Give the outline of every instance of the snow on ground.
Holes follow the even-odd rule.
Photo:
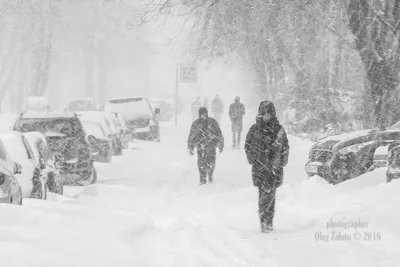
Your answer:
[[[97,164],[99,179],[97,184],[85,187],[65,187],[66,196],[51,195],[48,201],[25,199],[23,206],[0,205],[0,257],[4,266],[209,266],[285,266],[327,267],[332,266],[400,266],[400,235],[397,203],[400,203],[400,180],[386,185],[384,170],[378,170],[334,187],[317,177],[306,180],[304,168],[311,142],[290,136],[290,156],[289,165],[285,170],[285,180],[277,195],[275,234],[260,234],[257,210],[257,189],[252,186],[250,167],[247,163],[243,149],[232,150],[229,124],[227,120],[221,122],[226,143],[225,152],[217,155],[216,184],[199,186],[196,157],[188,154],[186,147],[187,136],[190,125],[187,119],[182,119],[177,128],[171,123],[162,124],[162,143],[137,141],[120,157],[114,157],[112,164]],[[359,221],[369,226],[358,229],[327,229],[327,224],[331,221]],[[331,240],[331,230],[349,234],[353,240],[342,241]],[[245,133],[253,120],[247,117]],[[319,240],[328,233],[330,242]]]

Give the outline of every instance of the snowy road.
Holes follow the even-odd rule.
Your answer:
[[[23,206],[0,205],[0,258],[3,266],[196,266],[269,266],[305,266],[309,267],[360,266],[400,266],[400,238],[398,206],[400,202],[400,182],[396,181],[390,185],[384,184],[384,172],[379,170],[338,186],[333,187],[316,178],[305,180],[303,168],[311,143],[290,136],[291,153],[284,184],[277,193],[276,232],[268,235],[260,233],[257,212],[257,190],[251,184],[250,171],[243,150],[232,150],[229,146],[230,137],[228,126],[224,127],[226,150],[217,156],[216,184],[199,187],[196,158],[188,155],[185,144],[188,126],[176,129],[171,125],[163,125],[162,143],[135,142],[121,157],[114,157],[112,164],[98,164],[99,183],[83,188],[66,188],[66,196],[50,195],[50,201],[26,200]],[[361,229],[333,229],[352,236],[352,240],[339,241],[331,239],[327,242],[320,240],[324,235],[331,235],[331,230],[326,227],[331,218],[335,220],[368,222],[368,227]],[[355,240],[356,232],[370,240]]]

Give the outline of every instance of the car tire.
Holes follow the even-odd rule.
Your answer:
[[[43,178],[41,176],[38,180],[37,178],[38,182],[35,184],[34,185],[31,194],[31,198],[46,200],[47,198],[47,192],[48,188],[46,183],[45,185]]]
[[[93,169],[93,170],[91,178],[92,178],[91,184],[95,184],[97,181],[97,173],[96,169]]]
[[[99,162],[104,163],[111,163],[112,159],[113,152],[112,149],[108,149],[104,151],[100,155],[98,159]]]
[[[60,177],[58,180],[54,173],[51,174],[49,174],[47,185],[47,188],[49,192],[61,195],[63,195],[63,185]]]

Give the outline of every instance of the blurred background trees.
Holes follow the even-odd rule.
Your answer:
[[[392,0],[267,0],[245,0],[241,1],[217,0],[168,0],[161,4],[155,1],[150,4],[148,9],[163,14],[190,16],[195,19],[191,34],[192,50],[198,58],[223,58],[227,60],[239,61],[251,68],[254,78],[254,85],[252,89],[256,99],[284,99],[283,103],[294,102],[302,117],[321,118],[321,123],[347,120],[350,128],[372,127],[379,126],[383,128],[400,119],[394,109],[398,102],[399,10],[400,1]],[[283,104],[278,107],[281,111],[288,107]]]
[[[12,102],[11,108],[15,111],[23,110],[26,95],[45,95],[61,106],[73,87],[74,97],[93,97],[100,106],[111,93],[122,93],[134,87],[151,88],[151,55],[157,54],[157,49],[148,42],[157,35],[146,27],[146,22],[156,21],[165,25],[178,23],[182,30],[171,34],[169,45],[175,43],[181,34],[185,36],[187,52],[207,65],[217,61],[229,66],[234,64],[243,66],[253,84],[245,89],[257,105],[260,99],[270,99],[277,102],[278,114],[282,114],[290,102],[294,104],[301,118],[311,118],[324,124],[328,122],[346,124],[345,128],[353,129],[379,126],[384,128],[400,119],[399,104],[399,54],[400,2],[395,0],[245,0],[238,1],[222,0],[166,0],[161,2],[154,0],[46,0],[14,1],[0,0],[0,95],[2,105]]]

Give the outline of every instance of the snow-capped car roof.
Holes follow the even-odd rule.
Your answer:
[[[145,96],[141,95],[135,95],[137,96],[133,96],[117,97],[111,98],[107,100],[107,102],[115,100],[121,100],[135,98],[145,98]]]
[[[46,143],[46,140],[45,135],[40,132],[36,131],[31,131],[33,132],[26,132],[22,134],[29,140],[37,142],[35,141],[40,140],[41,140]]]
[[[18,131],[0,131],[0,137],[4,137],[5,138],[17,136],[22,136],[22,133]]]
[[[50,113],[44,112],[26,112],[21,115],[21,118],[30,118],[34,119],[47,118],[72,118],[77,115],[75,113],[61,112],[48,112]]]
[[[373,133],[378,131],[378,129],[366,129],[368,130],[363,130],[350,132],[332,136],[327,137],[318,141],[318,142],[333,141],[342,141],[353,138],[359,137]]]

